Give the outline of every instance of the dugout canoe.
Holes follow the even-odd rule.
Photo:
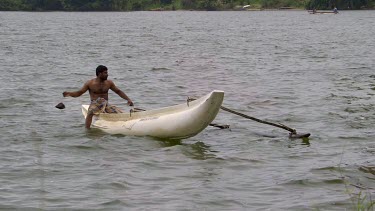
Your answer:
[[[127,113],[105,113],[93,116],[92,127],[100,129],[109,134],[120,134],[134,136],[148,136],[169,139],[182,139],[191,137],[196,135],[203,130],[213,121],[220,109],[224,98],[224,91],[215,90],[210,93],[196,100],[173,106],[152,110],[133,112],[131,111]],[[85,118],[86,118],[89,105],[82,105],[82,112]]]

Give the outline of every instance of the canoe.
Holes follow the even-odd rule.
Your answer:
[[[173,106],[152,110],[136,112],[132,112],[134,109],[127,113],[104,113],[94,116],[91,127],[100,129],[109,134],[120,134],[134,136],[148,136],[169,139],[182,139],[194,136],[203,130],[213,121],[221,107],[224,97],[224,91],[215,90],[210,93],[196,100]],[[86,118],[89,105],[82,105],[82,112],[85,118]]]

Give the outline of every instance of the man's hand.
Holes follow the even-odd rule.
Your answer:
[[[134,106],[133,102],[130,100],[129,99],[127,103],[128,105],[129,106]]]
[[[63,92],[63,96],[66,97],[70,96],[70,93],[68,92]]]

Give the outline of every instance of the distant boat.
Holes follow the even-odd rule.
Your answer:
[[[338,11],[336,10],[332,11],[328,10],[308,10],[308,13],[311,14],[338,14]]]
[[[291,7],[280,7],[279,10],[293,10],[297,8]]]

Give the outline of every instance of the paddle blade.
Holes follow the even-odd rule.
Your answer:
[[[56,108],[60,109],[64,109],[65,107],[65,105],[61,102],[55,106]]]

